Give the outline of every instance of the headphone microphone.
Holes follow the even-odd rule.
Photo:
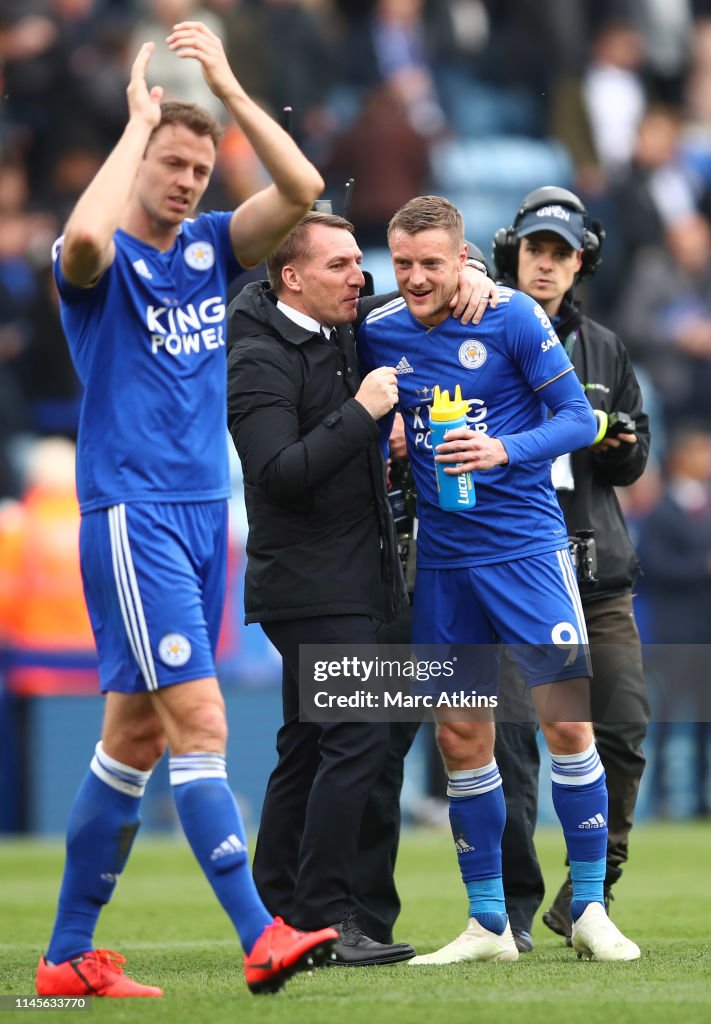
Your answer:
[[[551,230],[557,230],[551,222],[552,218],[564,220],[572,214],[582,217],[582,239],[575,247],[583,250],[581,267],[577,275],[578,280],[594,274],[601,261],[601,251],[606,233],[599,220],[591,220],[586,208],[578,196],[569,190],[554,186],[544,186],[533,191],[524,198],[511,225],[496,231],[493,241],[493,259],[499,275],[515,284],[517,277],[518,251],[520,243],[519,229],[524,218],[533,212],[544,218],[547,214]],[[540,231],[546,230],[547,226],[542,219]],[[560,231],[562,236],[567,238],[564,231]]]

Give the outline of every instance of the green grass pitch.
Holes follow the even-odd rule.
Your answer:
[[[534,931],[536,950],[513,964],[479,964],[418,968],[323,969],[310,976],[298,976],[277,996],[251,997],[244,985],[239,952],[230,928],[183,841],[139,839],[112,904],[103,912],[96,944],[120,951],[129,958],[128,971],[139,980],[164,986],[167,994],[163,1000],[96,1000],[88,1018],[79,1011],[43,1011],[43,1018],[140,1022],[228,1024],[257,1021],[267,1024],[390,1024],[459,1024],[567,1024],[608,1021],[612,1024],[700,1024],[711,1019],[711,827],[706,823],[641,825],[632,832],[632,862],[618,888],[613,918],[642,948],[642,960],[633,964],[599,964],[580,961],[538,921]],[[61,844],[29,840],[0,841],[0,994],[27,995],[33,991],[34,967],[51,929],[62,858]],[[403,837],[398,873],[403,906],[396,937],[411,941],[421,953],[451,940],[466,924],[466,907],[451,841],[444,832],[407,832]],[[551,896],[562,879],[562,838],[556,829],[540,831],[538,844]]]

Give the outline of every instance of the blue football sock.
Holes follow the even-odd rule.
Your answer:
[[[450,799],[450,821],[461,872],[469,898],[469,914],[488,930],[500,935],[505,930],[507,918],[503,890],[501,845],[506,815],[505,801],[497,763],[493,761],[483,768],[449,772],[447,793]]]
[[[245,833],[239,810],[227,780],[224,755],[207,752],[196,752],[170,758],[170,777],[179,818],[188,841],[203,871],[237,931],[245,952],[249,953],[266,926],[273,920],[261,901],[254,884],[250,868]]]
[[[552,780],[553,802],[564,832],[568,853],[573,891],[570,908],[571,920],[575,921],[592,901],[604,904],[604,887],[608,838],[607,819],[608,801],[604,770],[594,743],[586,750],[576,755],[552,755]]]
[[[582,861],[570,861],[571,879],[573,883],[573,894],[570,905],[570,911],[571,921],[576,921],[591,902],[600,902],[604,907],[604,896],[602,892],[606,870],[606,857],[595,861],[586,862]]]
[[[74,800],[67,828],[65,869],[61,886],[56,919],[46,958],[51,963],[61,963],[93,948],[93,935],[101,908],[108,902],[127,860],[140,822],[139,813],[141,799],[150,774],[122,764],[105,754],[99,741],[88,772]]]
[[[475,918],[485,929],[500,935],[505,930],[507,919],[502,876],[494,878],[474,880],[466,883],[466,887],[469,898],[469,916]]]

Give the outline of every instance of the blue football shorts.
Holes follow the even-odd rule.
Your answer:
[[[496,674],[501,644],[505,644],[530,686],[590,675],[587,629],[573,565],[567,548],[516,560],[467,568],[417,570],[413,610],[413,643],[418,644],[455,646],[463,673],[467,664],[474,677],[482,680]]]
[[[98,652],[101,692],[145,693],[167,685],[215,675],[215,655],[224,603],[227,561],[228,520],[227,503],[220,501],[193,504],[141,503],[122,504],[83,514],[80,533],[80,557],[86,602]]]

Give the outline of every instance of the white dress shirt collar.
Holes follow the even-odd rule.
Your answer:
[[[322,333],[327,339],[330,335],[331,328],[325,327],[313,318],[302,312],[293,308],[280,300],[277,300],[277,307],[281,312],[296,324],[314,333]]]

